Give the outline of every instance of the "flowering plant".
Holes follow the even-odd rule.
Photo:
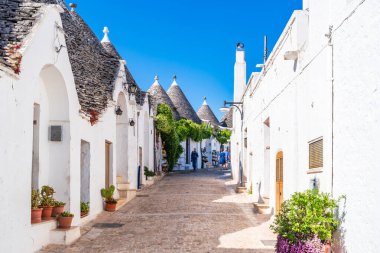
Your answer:
[[[299,253],[303,252],[310,253],[321,253],[320,246],[327,242],[331,241],[333,232],[337,229],[339,222],[338,218],[334,215],[334,211],[338,206],[339,199],[334,199],[327,193],[322,193],[315,189],[313,190],[308,190],[302,193],[298,192],[294,193],[290,199],[285,201],[282,206],[280,212],[276,217],[274,222],[271,226],[272,230],[279,235],[276,250],[277,253]]]
[[[315,236],[305,240],[306,241],[299,241],[295,243],[291,243],[286,239],[282,237],[279,235],[277,239],[276,250],[276,252],[281,253],[319,253],[323,252],[324,248],[324,245],[320,239],[315,234]]]

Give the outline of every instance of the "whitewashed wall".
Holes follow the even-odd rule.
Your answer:
[[[6,203],[7,208],[1,208],[0,223],[7,228],[7,233],[0,233],[0,252],[28,252],[36,250],[49,243],[48,231],[51,227],[39,224],[30,225],[30,198],[32,171],[33,119],[33,103],[39,103],[41,108],[40,145],[40,163],[39,186],[48,184],[54,187],[56,191],[55,198],[67,202],[65,209],[75,214],[73,225],[81,224],[80,214],[81,180],[81,140],[87,141],[90,146],[90,220],[103,211],[103,203],[99,190],[105,186],[105,141],[112,142],[111,173],[111,183],[116,184],[117,167],[117,143],[127,143],[116,135],[116,121],[115,108],[119,94],[125,94],[125,100],[129,102],[129,98],[122,90],[122,83],[125,78],[125,74],[122,67],[115,84],[114,100],[102,115],[98,123],[93,126],[79,114],[80,107],[77,95],[69,58],[65,47],[59,53],[54,50],[56,33],[64,46],[64,35],[56,29],[55,24],[62,26],[59,14],[60,8],[49,6],[24,45],[21,73],[17,77],[0,70],[0,116],[5,122],[0,133],[0,158],[3,171],[0,178],[0,199],[2,203]],[[128,179],[131,183],[131,187],[137,188],[137,156],[138,144],[143,146],[144,121],[138,123],[141,125],[139,141],[132,127],[128,126],[128,154],[124,154],[128,159]],[[63,125],[63,141],[56,143],[48,141],[48,127],[52,124]],[[127,102],[125,114],[136,120],[136,104]],[[149,107],[147,101],[140,111],[141,115],[149,112]],[[153,151],[153,141],[150,133],[148,143]],[[149,118],[148,123],[149,133],[153,126],[153,121]],[[153,156],[149,155],[147,162],[153,165]]]
[[[341,211],[346,213],[341,232],[341,242],[343,250],[337,252],[364,252],[377,252],[380,246],[380,223],[377,218],[379,213],[379,202],[380,188],[379,184],[380,174],[379,166],[380,162],[379,133],[380,109],[380,74],[378,70],[380,63],[380,42],[379,25],[380,1],[368,0],[361,5],[361,1],[352,0],[346,2],[333,4],[334,9],[340,10],[340,15],[331,21],[334,27],[333,39],[334,57],[333,56],[334,71],[334,174],[333,193],[336,197],[343,194],[347,197],[345,207],[342,203]],[[343,22],[347,16],[351,17]]]
[[[284,199],[288,198],[296,191],[302,191],[311,187],[311,179],[318,177],[321,191],[332,193],[335,198],[345,193],[347,197],[346,203],[341,205],[340,212],[345,212],[345,217],[341,229],[336,236],[334,252],[375,252],[378,247],[379,223],[376,218],[378,206],[376,200],[380,192],[377,180],[380,173],[377,168],[379,163],[378,137],[377,130],[380,117],[379,108],[379,83],[380,75],[376,68],[380,62],[380,36],[377,31],[380,21],[378,14],[380,10],[380,2],[372,0],[330,1],[326,0],[318,1],[309,0],[304,2],[304,11],[295,11],[267,62],[265,72],[249,80],[248,89],[243,98],[244,102],[245,119],[243,129],[247,128],[248,147],[245,153],[252,157],[246,158],[248,182],[252,183],[254,196],[258,198],[258,185],[261,185],[260,195],[270,197],[270,206],[275,207],[275,161],[277,152],[284,151]],[[324,144],[324,163],[322,172],[315,174],[308,174],[308,154],[309,142],[323,136]],[[240,135],[239,121],[235,114],[233,135],[231,139],[232,159],[236,172]],[[299,51],[298,61],[284,60],[285,51]],[[266,128],[264,122],[270,118],[270,129]],[[332,40],[328,40],[331,26]]]

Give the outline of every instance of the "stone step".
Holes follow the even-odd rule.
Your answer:
[[[55,229],[50,232],[50,243],[53,244],[65,245],[69,245],[76,241],[80,236],[80,227],[76,226],[74,226],[68,229],[58,229],[60,228]]]
[[[264,203],[259,203],[257,202],[253,203],[254,209],[255,212],[261,214],[272,214],[273,210],[273,209],[269,204],[269,198],[264,198]]]
[[[117,188],[119,191],[122,190],[128,190],[129,189],[129,185],[131,185],[127,182],[123,182],[125,183],[119,183],[117,184]]]

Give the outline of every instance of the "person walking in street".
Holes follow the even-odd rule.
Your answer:
[[[223,149],[221,149],[220,154],[219,163],[222,168],[224,167],[226,160],[225,153]]]
[[[191,154],[191,160],[194,172],[197,169],[197,165],[198,157],[199,156],[196,150],[196,148],[194,148]]]
[[[224,167],[226,169],[228,169],[230,160],[230,155],[228,147],[227,146],[225,153],[225,161],[226,159]]]

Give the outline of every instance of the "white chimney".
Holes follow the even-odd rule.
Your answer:
[[[234,68],[234,101],[236,102],[241,100],[246,87],[246,68],[245,53],[244,44],[242,43],[238,43],[236,49],[236,60]]]
[[[303,10],[305,10],[309,9],[309,0],[303,0]]]

